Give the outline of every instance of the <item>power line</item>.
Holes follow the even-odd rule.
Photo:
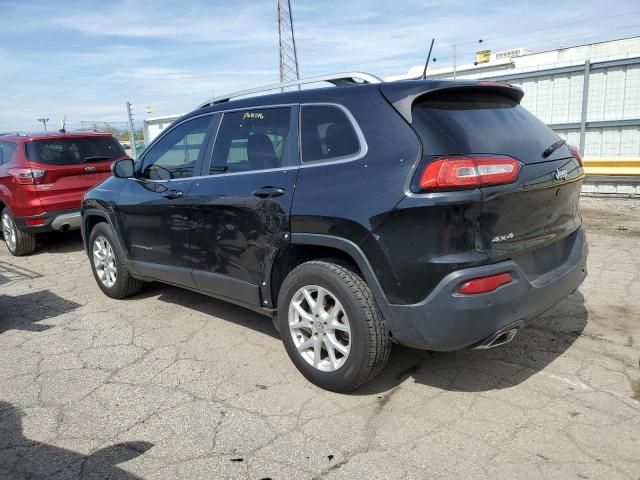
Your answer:
[[[604,19],[608,19],[631,15],[640,13],[640,9],[636,11],[634,11],[610,15],[600,16],[596,18],[587,19],[550,26],[527,31],[518,32],[492,37],[482,38],[483,42],[492,41],[500,39],[509,38],[531,34],[554,29],[586,23],[596,22],[600,22]],[[457,46],[476,44],[477,40],[465,42],[456,43]],[[453,44],[444,44],[444,46],[453,46]]]

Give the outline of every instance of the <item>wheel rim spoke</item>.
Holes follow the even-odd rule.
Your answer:
[[[296,348],[300,355],[308,364],[321,371],[331,372],[339,369],[344,365],[349,355],[351,339],[351,330],[347,316],[340,302],[334,294],[325,288],[315,285],[308,285],[301,288],[295,293],[290,302],[288,317],[290,334]]]
[[[10,216],[6,212],[2,217],[2,225],[3,235],[6,243],[10,250],[14,250],[16,246],[16,228],[14,223]]]
[[[93,250],[93,262],[98,277],[103,285],[111,289],[115,284],[117,280],[117,269],[113,250],[110,244],[105,238],[100,236],[94,241]]]
[[[348,347],[340,343],[335,337],[330,334],[327,334],[326,337],[327,342],[336,350],[341,353],[341,354],[346,355],[349,351]]]

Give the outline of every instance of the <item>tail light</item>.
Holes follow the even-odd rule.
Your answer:
[[[39,218],[37,219],[27,219],[26,221],[27,225],[32,226],[40,226],[44,224],[46,222],[46,218]]]
[[[583,166],[583,160],[579,151],[578,147],[571,145],[570,144],[569,148],[573,156],[577,161],[582,168]]]
[[[481,277],[464,282],[458,289],[459,293],[464,294],[477,294],[490,292],[505,284],[509,283],[513,280],[511,274],[506,273],[499,274],[485,277]]]
[[[451,156],[449,157],[442,157],[428,164],[420,176],[419,188],[427,190],[473,188],[484,186],[499,185],[513,183],[518,178],[520,163],[515,159],[508,156],[485,156],[481,157],[459,156]]]
[[[46,170],[27,168],[15,168],[9,170],[9,174],[13,177],[14,181],[20,184],[26,185],[29,184],[39,184],[43,182]]]

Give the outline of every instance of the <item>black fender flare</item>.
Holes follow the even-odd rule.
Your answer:
[[[351,257],[358,267],[361,273],[372,292],[377,305],[385,318],[389,322],[392,318],[387,297],[372,267],[362,249],[355,243],[347,239],[323,234],[301,233],[291,233],[291,243],[298,245],[311,245],[329,247],[342,251]]]
[[[100,217],[106,220],[113,231],[120,249],[124,254],[126,259],[128,250],[124,249],[118,232],[114,225],[112,220],[106,211],[96,208],[89,208],[82,211],[82,234],[85,251],[90,255],[89,244],[88,246],[90,232],[87,231],[87,222],[90,217]]]

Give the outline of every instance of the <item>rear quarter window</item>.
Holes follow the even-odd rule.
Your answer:
[[[308,105],[302,107],[301,120],[301,137],[302,161],[305,163],[319,161],[325,161],[346,158],[359,154],[361,147],[355,129],[344,111],[337,107],[320,105]]]
[[[67,165],[75,165],[114,160],[125,155],[123,148],[113,137],[87,137],[83,138],[61,138],[31,141],[26,144],[27,157],[31,161],[42,164],[62,166]]]
[[[5,142],[0,142],[0,166],[3,165],[8,164],[12,159],[17,147],[17,145],[11,142],[3,141]]]

